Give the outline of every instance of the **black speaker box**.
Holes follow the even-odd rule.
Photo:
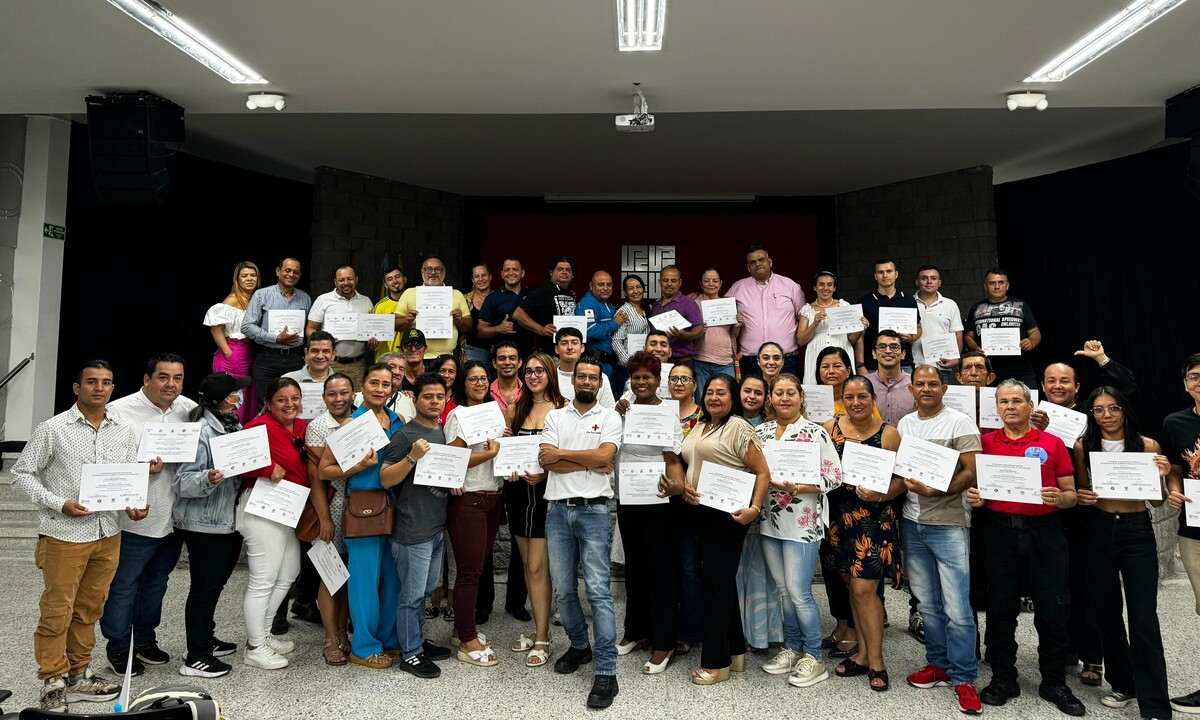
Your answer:
[[[169,193],[173,157],[185,139],[183,108],[170,101],[147,92],[139,92],[86,97],[90,153],[93,177],[98,194],[103,201],[116,204],[161,204]]]

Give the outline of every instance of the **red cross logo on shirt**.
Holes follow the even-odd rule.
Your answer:
[[[592,431],[595,432],[599,432],[600,428],[599,424],[594,424],[592,427]]]

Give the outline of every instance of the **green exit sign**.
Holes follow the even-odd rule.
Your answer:
[[[66,231],[64,226],[47,223],[44,223],[43,230],[43,237],[58,240],[65,240],[65,233]]]

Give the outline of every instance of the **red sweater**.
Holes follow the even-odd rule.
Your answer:
[[[269,413],[262,413],[243,426],[247,429],[262,425],[266,427],[272,465],[244,473],[244,486],[248,489],[252,489],[256,479],[260,477],[271,477],[275,463],[285,468],[284,479],[305,486],[310,486],[306,464],[302,461],[296,440],[303,446],[308,421],[296,418],[291,433]]]

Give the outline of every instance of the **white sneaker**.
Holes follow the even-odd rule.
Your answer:
[[[823,663],[811,655],[806,654],[800,657],[788,679],[788,684],[797,687],[808,687],[824,681],[828,679],[828,673]]]
[[[278,653],[268,644],[263,645],[255,648],[248,648],[245,654],[244,661],[245,665],[266,670],[275,670],[287,667],[289,663],[287,658]]]
[[[762,666],[762,670],[769,674],[775,675],[784,674],[790,672],[796,663],[801,657],[800,653],[787,648],[784,648],[771,659]]]
[[[289,654],[295,650],[295,646],[294,642],[277,636],[268,635],[266,639],[266,645],[270,646],[276,653],[283,655]]]

